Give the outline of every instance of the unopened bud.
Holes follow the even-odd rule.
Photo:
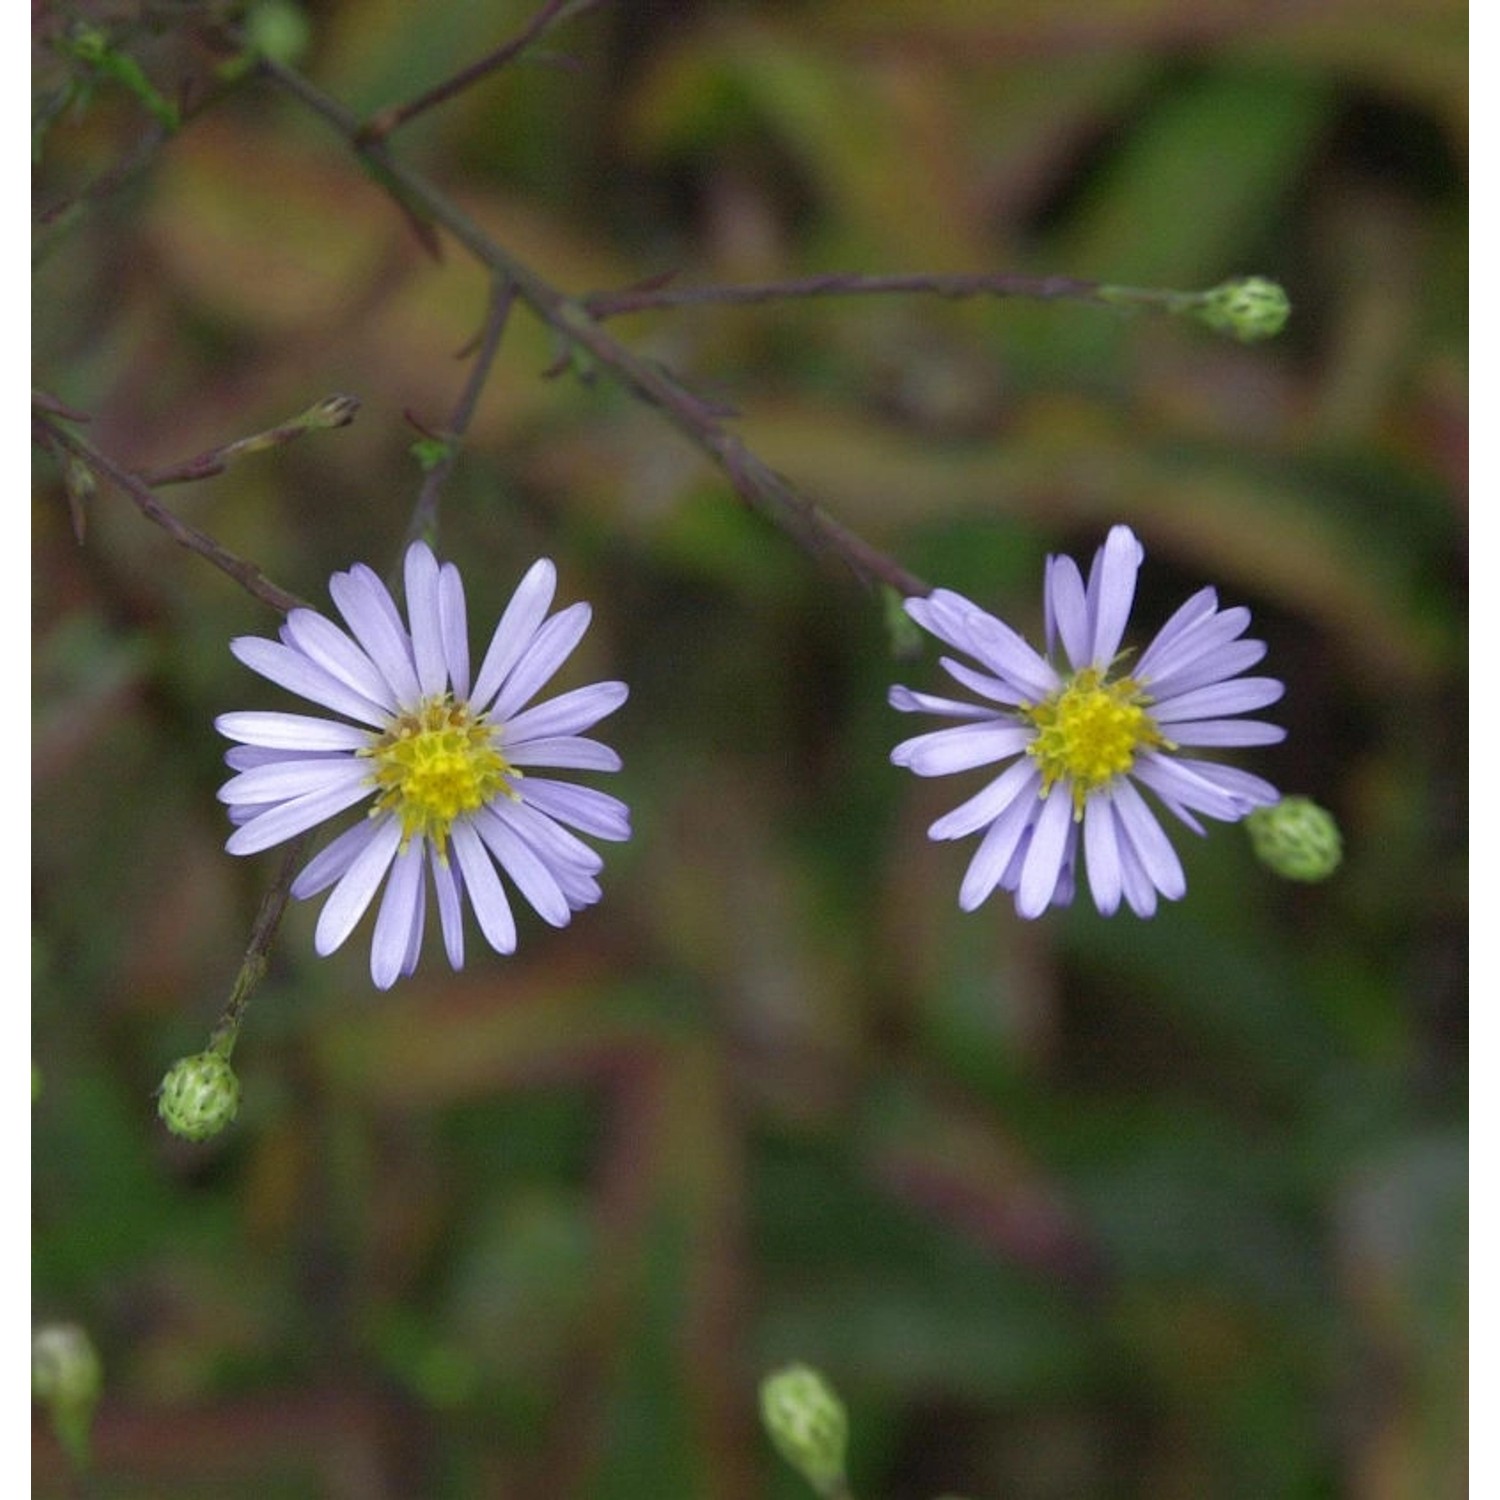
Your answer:
[[[1326,879],[1339,867],[1342,857],[1342,840],[1338,825],[1332,814],[1305,796],[1290,796],[1271,806],[1257,809],[1245,821],[1255,855],[1274,872],[1290,880],[1314,882]]]
[[[1247,277],[1227,281],[1205,294],[1203,299],[1193,310],[1195,316],[1215,331],[1227,334],[1243,342],[1252,342],[1273,337],[1284,328],[1290,312],[1290,303],[1285,291],[1278,283],[1262,277]]]
[[[32,1349],[32,1395],[49,1409],[58,1438],[79,1465],[87,1462],[89,1428],[102,1386],[102,1363],[85,1330],[76,1324],[53,1324],[34,1329]]]
[[[296,421],[298,425],[307,430],[324,430],[342,427],[351,424],[362,406],[359,398],[348,394],[336,393],[325,398],[303,413]]]
[[[783,1458],[806,1479],[820,1496],[836,1496],[843,1488],[848,1425],[844,1406],[823,1376],[809,1366],[795,1363],[765,1378],[760,1388],[761,1412],[766,1431]]]
[[[290,0],[260,0],[249,7],[244,16],[245,38],[256,55],[290,66],[296,65],[305,54],[311,38],[311,26],[301,7]]]
[[[201,1142],[218,1134],[235,1119],[239,1103],[240,1085],[227,1058],[214,1050],[179,1059],[166,1074],[159,1089],[159,1115],[172,1133],[190,1141]]]

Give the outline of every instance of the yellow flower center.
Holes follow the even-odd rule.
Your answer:
[[[1129,771],[1142,748],[1172,748],[1143,705],[1150,701],[1141,686],[1128,676],[1106,683],[1102,670],[1089,666],[1040,703],[1021,705],[1021,714],[1036,726],[1037,736],[1026,748],[1042,771],[1044,797],[1058,780],[1069,782],[1076,816],[1081,816],[1087,795]]]
[[[520,775],[503,757],[497,747],[498,733],[482,715],[475,715],[468,705],[446,695],[425,700],[420,707],[397,718],[365,753],[372,759],[378,793],[373,812],[394,812],[403,826],[403,846],[415,834],[425,834],[442,856],[453,820],[486,805],[500,795],[514,796],[510,781]]]

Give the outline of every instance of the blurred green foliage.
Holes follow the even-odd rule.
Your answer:
[[[1466,9],[1452,0],[1356,0],[1269,8],[1178,0],[829,0],[816,4],[620,0],[555,29],[546,50],[416,120],[393,144],[561,289],[580,294],[675,270],[686,284],[846,271],[1016,270],[1193,289],[1252,272],[1283,283],[1295,310],[1281,339],[1244,348],[1183,323],[1072,306],[872,299],[640,314],[613,330],[735,408],[746,443],[876,545],[1035,633],[1045,552],[1088,556],[1112,521],[1130,521],[1149,548],[1137,618],[1147,630],[1204,581],[1255,610],[1290,738],[1247,762],[1338,814],[1345,864],[1320,887],[1277,883],[1234,828],[1184,848],[1189,895],[1147,924],[1078,907],[1026,926],[1003,903],[957,911],[964,851],[923,837],[955,795],[895,771],[888,683],[937,684],[934,654],[895,660],[882,606],[741,511],[719,472],[603,379],[541,378],[559,350],[518,311],[443,500],[439,548],[463,567],[477,629],[539,553],[597,613],[575,680],[623,676],[634,691],[613,729],[637,836],[608,860],[602,906],[451,977],[438,956],[386,998],[371,993],[361,943],[316,961],[307,909],[292,910],[238,1046],[239,1121],[204,1147],[169,1138],[150,1097],[168,1062],[204,1046],[274,863],[225,856],[215,713],[270,702],[226,644],[275,620],[100,486],[76,544],[62,475],[40,460],[34,516],[35,712],[34,1280],[37,1318],[86,1326],[107,1372],[93,1437],[94,1496],[784,1498],[806,1493],[756,1427],[759,1379],[793,1360],[825,1370],[849,1407],[853,1491],[878,1497],[1443,1497],[1463,1494],[1465,1093],[1463,801]],[[208,103],[226,57],[208,42],[219,7],[78,4],[35,6],[39,213],[34,339],[38,383],[90,417],[90,441],[144,472],[269,427],[336,390],[359,395],[361,418],[168,494],[184,516],[316,603],[334,567],[393,562],[421,479],[404,416],[442,430],[484,310],[485,276],[454,250],[435,263],[339,141],[251,76]],[[362,113],[411,97],[513,36],[529,4],[330,0],[306,7],[308,72]],[[35,1493],[69,1494],[64,1457],[38,1415]],[[109,68],[79,59],[77,20],[109,36]]]

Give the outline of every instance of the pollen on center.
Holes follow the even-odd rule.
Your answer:
[[[482,715],[475,715],[468,705],[447,695],[427,699],[418,709],[405,713],[395,720],[368,751],[378,792],[373,810],[394,813],[401,821],[404,845],[414,834],[425,834],[442,855],[452,823],[464,813],[472,812],[502,796],[513,795],[510,782],[520,775],[499,752],[497,732]]]
[[[1141,749],[1168,745],[1145,706],[1146,698],[1138,683],[1128,677],[1106,683],[1099,668],[1090,667],[1076,674],[1064,687],[1038,704],[1023,706],[1022,713],[1036,726],[1037,736],[1026,749],[1042,770],[1044,796],[1058,780],[1070,783],[1076,812],[1081,814],[1087,795],[1129,771]]]

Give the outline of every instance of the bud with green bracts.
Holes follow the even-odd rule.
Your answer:
[[[1203,295],[1202,301],[1192,310],[1195,316],[1215,331],[1228,334],[1243,342],[1252,342],[1273,337],[1283,329],[1290,314],[1290,301],[1281,285],[1264,277],[1253,276],[1227,281]]]
[[[822,1497],[836,1497],[845,1494],[844,1468],[848,1434],[847,1416],[843,1405],[823,1376],[809,1366],[795,1363],[767,1377],[761,1384],[760,1399],[764,1427],[780,1454]]]
[[[239,1104],[240,1084],[227,1058],[217,1051],[211,1050],[179,1059],[169,1070],[159,1089],[159,1115],[172,1133],[190,1141],[201,1142],[218,1134],[234,1120]]]
[[[34,1398],[48,1407],[58,1438],[76,1464],[87,1464],[90,1423],[102,1388],[102,1364],[86,1331],[74,1323],[44,1325],[33,1331],[32,1360],[32,1389]]]
[[[1328,878],[1341,865],[1342,843],[1339,827],[1332,814],[1304,796],[1290,796],[1271,806],[1258,809],[1248,816],[1246,826],[1256,856],[1273,871],[1287,879],[1304,882],[1316,882]]]

